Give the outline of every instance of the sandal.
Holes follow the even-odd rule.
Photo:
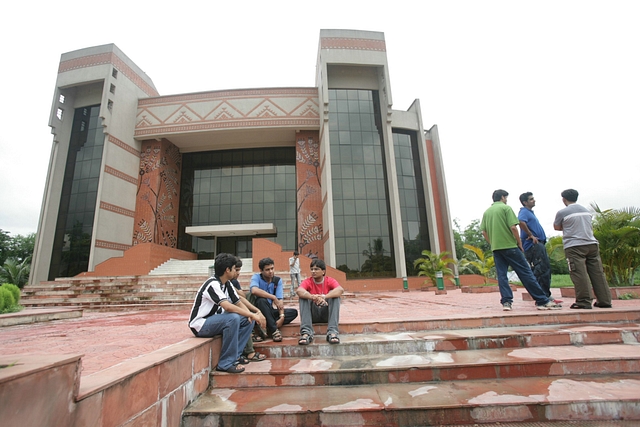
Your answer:
[[[583,306],[576,303],[573,303],[570,307],[570,309],[590,309],[592,308],[591,305],[587,306]]]
[[[281,333],[277,328],[272,334],[272,338],[274,342],[281,342],[283,338]]]
[[[250,359],[246,357],[243,355],[241,355],[238,359],[238,363],[244,365],[246,365],[250,363]]]
[[[264,338],[258,335],[254,334],[252,334],[252,341],[257,343],[265,341],[264,340]]]
[[[329,334],[328,336],[327,334],[326,340],[331,344],[339,344],[340,342],[340,341],[339,337],[335,334]]]
[[[603,304],[599,302],[596,301],[593,305],[594,307],[601,308],[612,308],[612,305]]]
[[[240,373],[244,372],[245,368],[241,366],[237,365],[232,365],[231,367],[227,369],[223,369],[218,366],[216,366],[215,370],[220,372],[224,372],[233,374]]]
[[[266,360],[267,356],[264,354],[255,351],[252,353],[249,354],[253,354],[253,356],[251,357],[247,356],[249,355],[244,356],[250,361],[257,362]]]
[[[313,340],[313,336],[307,335],[309,334],[304,334],[299,338],[298,343],[300,345],[306,345],[310,344]]]

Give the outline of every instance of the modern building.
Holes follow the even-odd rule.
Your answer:
[[[424,128],[418,99],[406,111],[394,110],[384,33],[348,30],[320,30],[315,86],[212,91],[160,96],[150,78],[112,43],[62,54],[50,117],[53,145],[32,264],[31,283],[93,271],[97,265],[138,245],[155,245],[196,254],[201,259],[211,259],[220,251],[251,257],[253,237],[265,237],[279,244],[286,251],[298,250],[303,255],[322,258],[354,278],[364,274],[385,277],[402,277],[413,274],[413,262],[424,248],[436,252],[455,251],[437,127]]]

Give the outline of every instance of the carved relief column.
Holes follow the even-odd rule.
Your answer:
[[[154,243],[173,248],[177,248],[179,200],[182,156],[177,147],[165,138],[160,141],[148,140],[142,142],[140,165],[133,238],[133,245],[144,243]]]
[[[296,134],[296,159],[297,191],[298,253],[312,258],[316,257],[324,259],[322,205],[322,196],[320,180],[320,166],[319,135],[317,131],[301,131]]]

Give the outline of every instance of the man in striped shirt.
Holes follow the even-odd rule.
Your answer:
[[[189,326],[196,337],[212,337],[216,335],[222,335],[222,342],[219,360],[216,370],[231,373],[241,373],[245,369],[240,365],[249,363],[248,359],[241,354],[252,332],[255,322],[259,319],[258,314],[250,312],[240,299],[231,281],[235,276],[237,258],[233,255],[226,253],[221,253],[216,257],[214,267],[215,275],[207,279],[198,291],[190,314]]]

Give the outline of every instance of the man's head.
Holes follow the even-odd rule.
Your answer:
[[[310,266],[312,277],[316,278],[320,278],[326,274],[326,265],[324,261],[320,259],[316,258],[311,261]]]
[[[577,202],[578,196],[579,194],[577,190],[573,189],[566,189],[568,190],[564,190],[561,194],[562,199],[563,197],[563,202],[565,202],[565,205]]]
[[[523,206],[529,209],[532,209],[535,205],[535,200],[533,196],[533,193],[529,192],[525,192],[520,195],[519,198],[520,201]]]
[[[235,268],[237,261],[237,257],[231,254],[227,253],[221,253],[216,256],[214,263],[214,269],[216,276],[221,277],[229,270],[228,274],[229,273],[235,274]]]
[[[266,281],[270,282],[275,275],[275,268],[273,259],[268,257],[260,260],[259,265],[260,270],[263,277]]]
[[[296,257],[300,256],[299,255],[299,253],[297,250],[293,252],[293,256]]]
[[[506,204],[506,199],[509,194],[507,191],[500,189],[493,191],[492,200],[495,202],[502,201]]]
[[[241,259],[237,257],[237,261],[235,265],[235,275],[234,279],[236,279],[239,277],[240,273],[243,263]]]

